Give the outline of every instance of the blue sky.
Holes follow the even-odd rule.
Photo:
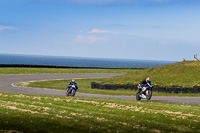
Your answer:
[[[46,55],[86,57],[129,59],[160,60],[175,61],[182,61],[183,59],[192,60],[194,54],[199,54],[200,59],[200,0],[0,0],[0,53],[17,54]]]

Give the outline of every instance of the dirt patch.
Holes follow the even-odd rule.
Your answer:
[[[166,110],[167,111],[163,111],[168,114],[181,115],[183,113],[181,112],[174,112]]]
[[[96,119],[100,121],[106,121],[106,119],[104,118],[97,117]]]
[[[65,109],[64,111],[59,111],[60,114],[62,114],[66,113]]]
[[[22,107],[26,107],[26,106],[25,104],[21,103],[12,102],[8,101],[9,102],[5,101],[1,101],[2,103],[0,106],[3,107],[8,108],[6,109],[17,110],[22,112],[26,112],[30,113],[35,114],[41,113],[39,112],[42,111],[41,114],[49,114],[45,111],[47,111],[51,109],[48,107],[43,107],[32,105],[28,105],[27,107],[31,108],[37,111],[29,110],[31,109],[26,109],[20,108]],[[21,107],[17,107],[17,106],[21,106]]]
[[[24,133],[16,130],[6,130],[0,129],[0,132],[3,133]]]
[[[151,132],[154,133],[161,133],[161,131],[156,129],[152,129]]]
[[[41,100],[41,97],[34,97],[31,99],[36,100]]]
[[[83,100],[74,100],[77,102],[87,103],[91,103],[97,105],[101,104],[100,103],[100,102],[91,101]]]
[[[39,112],[25,109],[21,109],[14,106],[5,106],[4,104],[4,108],[5,107],[12,110],[17,110],[23,112],[28,112],[34,114],[38,113],[36,114],[40,113]]]
[[[18,108],[14,106],[8,106],[6,107],[12,110],[16,110]]]
[[[70,113],[70,115],[74,116],[78,116],[77,115],[76,113]]]
[[[125,122],[120,122],[121,124],[125,126],[130,125]]]

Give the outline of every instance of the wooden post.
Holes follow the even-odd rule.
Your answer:
[[[194,57],[194,61],[199,61],[198,57],[197,59],[197,54],[195,54]]]

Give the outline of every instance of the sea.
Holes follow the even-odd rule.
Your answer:
[[[146,60],[126,59],[121,59],[101,58],[92,58],[80,57],[60,56],[52,56],[36,55],[32,55],[12,54],[0,54],[0,64],[15,65],[40,65],[57,66],[68,67],[95,68],[137,68],[161,66],[163,65],[170,64],[174,63],[174,61],[164,61],[150,60]]]

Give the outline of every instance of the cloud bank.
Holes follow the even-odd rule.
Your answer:
[[[109,39],[106,37],[91,36],[83,35],[77,35],[76,37],[72,42],[72,44],[91,44],[100,43],[107,42]]]
[[[168,2],[172,0],[64,0],[67,2],[79,4],[92,4],[99,5],[114,4],[128,4],[143,3],[159,3]]]
[[[12,30],[14,28],[11,26],[6,26],[0,25],[0,31],[7,30]]]
[[[108,30],[102,30],[96,29],[93,29],[87,33],[99,33],[112,34],[117,34],[119,32],[115,32]]]
[[[84,4],[102,4],[117,3],[135,3],[138,2],[136,3],[143,2],[167,2],[171,0],[66,0],[64,1],[77,3]]]
[[[33,1],[48,2],[56,2],[69,3],[76,4],[91,5],[124,5],[129,4],[127,5],[132,4],[138,4],[153,3],[163,3],[170,2],[179,1],[177,0],[30,0]],[[184,1],[186,0],[181,0]]]

